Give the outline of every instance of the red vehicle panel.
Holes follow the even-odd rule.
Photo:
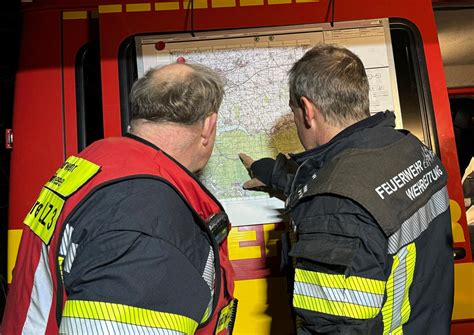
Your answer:
[[[99,26],[101,88],[103,127],[105,137],[122,135],[120,95],[119,50],[124,40],[135,35],[264,27],[385,18],[401,18],[415,25],[421,36],[432,103],[440,156],[449,173],[448,189],[451,200],[453,230],[456,247],[464,249],[467,254],[456,263],[456,302],[453,320],[453,334],[465,334],[468,330],[474,333],[474,289],[470,283],[474,277],[474,270],[464,209],[461,182],[447,91],[432,5],[430,1],[398,0],[363,0],[356,2],[349,0],[194,0],[194,10],[190,8],[190,2],[179,0],[152,2],[123,1],[71,0],[65,5],[61,0],[38,0],[24,4],[23,31],[21,54],[15,89],[14,125],[15,139],[11,162],[10,208],[9,217],[9,272],[14,264],[23,220],[43,184],[66,157],[78,151],[76,60],[79,51],[94,35],[91,25],[92,17],[98,16]],[[259,326],[263,335],[276,327],[284,332],[289,326],[281,315],[289,311],[288,297],[283,297],[279,303],[282,307],[278,313],[265,313],[267,307],[274,303],[270,298],[272,289],[284,290],[283,279],[273,276],[278,266],[277,250],[279,231],[286,229],[283,224],[234,228],[229,238],[229,255],[237,270],[239,282],[235,292],[242,295],[241,314],[241,325],[236,329],[237,333],[252,333],[251,322]],[[470,88],[449,91],[453,94],[474,93]]]

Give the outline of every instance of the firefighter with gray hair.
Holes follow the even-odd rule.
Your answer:
[[[230,225],[222,206],[198,180],[194,174],[205,167],[214,148],[217,116],[224,95],[223,80],[216,72],[202,65],[188,64],[172,64],[150,70],[134,84],[130,97],[132,116],[129,133],[122,137],[111,137],[93,143],[76,156],[69,157],[46,184],[26,218],[17,264],[8,298],[2,332],[6,334],[209,334],[231,334],[236,315],[237,300],[233,298],[234,274],[228,258],[227,237]]]
[[[357,56],[347,49],[329,45],[319,45],[307,51],[293,66],[289,72],[290,104],[299,138],[306,151],[286,157],[280,153],[276,159],[266,158],[255,161],[244,153],[239,155],[252,178],[243,185],[247,189],[280,192],[286,199],[286,210],[290,212],[292,226],[296,234],[296,243],[290,246],[283,238],[283,248],[292,283],[292,301],[297,320],[297,334],[449,334],[453,300],[453,265],[452,236],[447,188],[447,173],[440,160],[433,152],[408,131],[395,129],[395,114],[388,111],[369,116],[369,85],[363,64]]]

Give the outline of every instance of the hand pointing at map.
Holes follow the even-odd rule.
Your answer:
[[[277,193],[283,195],[289,190],[289,186],[297,168],[297,166],[295,162],[283,154],[278,154],[276,159],[268,158],[264,158],[256,160],[244,153],[240,153],[239,157],[245,167],[249,172],[251,179],[242,184],[244,189],[258,191],[266,191],[273,195],[280,197]]]
[[[254,190],[264,190],[267,186],[271,185],[271,176],[275,162],[275,160],[270,158],[264,158],[256,161],[252,158],[244,153],[240,153],[239,157],[245,167],[249,172],[252,179],[246,181],[243,185],[243,189]]]

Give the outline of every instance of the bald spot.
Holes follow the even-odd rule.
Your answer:
[[[185,79],[190,74],[194,72],[194,69],[184,64],[171,64],[162,67],[152,74],[155,81],[181,81]]]

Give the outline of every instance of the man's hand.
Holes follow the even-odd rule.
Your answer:
[[[245,167],[249,172],[251,179],[247,181],[243,184],[243,188],[248,190],[268,192],[270,196],[285,200],[292,178],[297,168],[296,164],[290,159],[283,154],[278,154],[276,159],[268,158],[263,158],[256,161],[249,156],[240,152],[239,157]]]
[[[239,153],[239,157],[245,167],[249,172],[250,175],[252,179],[251,179],[247,181],[243,184],[243,188],[249,190],[263,190],[267,185],[263,182],[254,176],[254,174],[251,168],[252,164],[256,161],[249,156],[243,153]]]

